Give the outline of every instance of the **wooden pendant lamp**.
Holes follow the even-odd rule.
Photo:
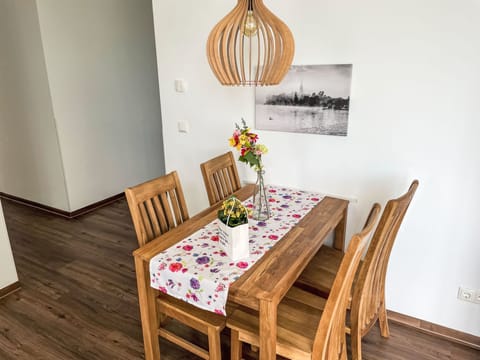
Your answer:
[[[276,85],[281,81],[288,71],[292,62],[294,53],[294,41],[292,33],[286,25],[264,6],[263,0],[238,0],[237,6],[215,26],[209,36],[207,43],[207,55],[210,66],[215,75],[222,85]]]

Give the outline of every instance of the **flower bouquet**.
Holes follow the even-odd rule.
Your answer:
[[[219,243],[223,249],[233,261],[248,257],[249,255],[248,217],[249,213],[247,208],[243,205],[239,199],[234,196],[231,196],[223,202],[221,209],[218,211],[219,227]]]
[[[262,155],[266,154],[269,151],[265,145],[257,143],[258,139],[258,135],[252,132],[246,124],[244,119],[242,117],[242,128],[237,124],[232,136],[229,140],[230,146],[235,147],[240,153],[238,160],[247,164],[257,172],[257,179],[253,194],[253,207],[252,219],[263,221],[266,220],[270,217],[267,195],[264,183],[264,169],[262,161]]]
[[[258,135],[252,132],[246,124],[245,120],[242,117],[242,128],[237,124],[232,136],[229,140],[230,146],[234,147],[240,152],[239,161],[246,163],[256,171],[261,171],[263,168],[262,159],[262,155],[267,153],[268,151],[267,147],[262,144],[257,144]]]

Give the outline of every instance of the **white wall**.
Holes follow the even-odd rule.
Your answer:
[[[52,107],[37,15],[35,0],[1,0],[0,5],[0,174],[0,191],[53,207],[68,210],[68,203]]]
[[[18,279],[12,254],[10,246],[9,240],[2,207],[1,202],[0,203],[0,290],[18,281]]]
[[[71,212],[77,209],[122,192],[127,187],[163,174],[164,167],[161,118],[156,67],[152,12],[150,0],[135,1],[127,0],[93,0],[73,1],[42,0],[37,2],[46,63],[64,166]]]
[[[150,0],[66,1],[5,0],[0,3],[0,151],[0,191],[66,211],[73,211],[122,192],[124,188],[163,174],[164,166],[161,117],[159,100],[151,4]]]
[[[271,149],[265,160],[268,182],[356,197],[358,202],[350,207],[348,233],[358,230],[372,203],[377,200],[382,203],[405,192],[413,178],[420,179],[420,186],[398,236],[391,258],[387,282],[387,305],[389,309],[475,335],[480,335],[480,305],[457,301],[458,285],[480,289],[480,251],[478,214],[480,210],[480,146],[477,140],[480,130],[477,101],[480,90],[480,21],[480,7],[477,1],[429,0],[422,1],[332,0],[265,1],[266,5],[289,25],[297,42],[294,64],[353,63],[353,73],[348,138],[259,131],[260,139]],[[213,26],[235,5],[235,1],[213,0],[198,2],[153,0],[167,172],[177,168],[183,184],[189,209],[194,213],[208,206],[199,166],[201,162],[228,149],[227,140],[235,124],[243,116],[250,125],[254,123],[254,89],[220,87],[210,70],[205,53],[206,39]],[[175,93],[173,84],[176,77],[188,80],[189,90],[185,93]],[[177,133],[177,122],[181,120],[189,121],[192,130],[186,134]],[[242,178],[253,179],[253,172],[239,165]]]

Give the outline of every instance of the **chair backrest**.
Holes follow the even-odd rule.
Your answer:
[[[366,224],[361,232],[353,235],[339,268],[336,276],[316,333],[313,346],[312,359],[330,360],[333,359],[346,359],[346,341],[345,330],[346,312],[348,305],[354,277],[363,254],[380,212],[380,204],[374,204],[367,219]]]
[[[130,188],[126,188],[125,192],[139,245],[142,246],[148,242],[182,223],[189,218],[187,209],[181,185],[176,171],[173,172]]]
[[[380,307],[385,306],[384,292],[386,272],[391,251],[400,226],[411,201],[419,184],[418,180],[414,180],[411,185],[407,193],[396,199],[389,200],[386,205],[375,232],[373,236],[363,263],[359,271],[353,294],[351,307],[352,329],[356,333],[365,334],[376,321],[378,316]],[[358,330],[352,328],[358,326]]]
[[[214,204],[225,199],[236,191],[241,187],[239,176],[232,152],[228,152],[205,162],[200,165],[210,205]]]

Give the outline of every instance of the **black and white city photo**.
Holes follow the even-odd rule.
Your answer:
[[[257,87],[255,99],[256,107],[256,129],[265,130],[341,136],[347,136],[352,66],[351,64],[337,64],[333,65],[293,65],[285,77],[279,85],[266,87]]]

